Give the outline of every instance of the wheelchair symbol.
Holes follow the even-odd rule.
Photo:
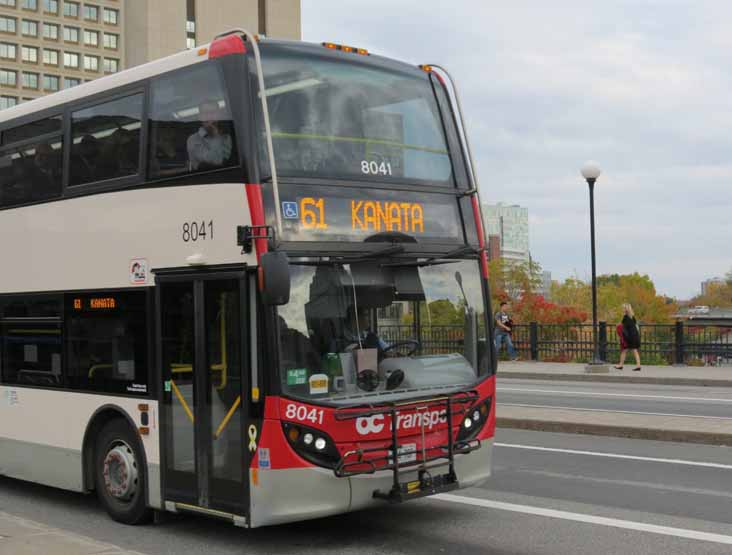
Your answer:
[[[298,208],[298,204],[295,202],[286,201],[282,203],[282,209],[283,217],[287,219],[298,219],[299,217]]]

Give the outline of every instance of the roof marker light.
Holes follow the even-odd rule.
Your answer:
[[[351,46],[343,45],[338,44],[330,42],[323,42],[322,44],[325,48],[335,50],[340,50],[347,53],[355,53],[361,55],[370,55],[367,49],[359,48]]]

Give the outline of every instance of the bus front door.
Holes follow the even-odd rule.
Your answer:
[[[246,321],[246,281],[242,273],[232,273],[225,276],[207,275],[157,277],[158,330],[158,359],[162,373],[161,434],[161,453],[164,500],[184,508],[199,509],[246,516],[248,505],[247,475],[244,471],[246,450],[243,418],[247,396],[242,394],[245,379]]]

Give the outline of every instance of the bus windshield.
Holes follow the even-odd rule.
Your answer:
[[[470,387],[489,370],[489,348],[486,343],[484,303],[478,264],[475,260],[442,260],[420,264],[405,262],[382,263],[372,260],[347,264],[324,261],[314,262],[300,259],[292,262],[292,290],[289,304],[279,308],[280,378],[283,392],[307,400],[356,401],[364,397],[390,398]]]
[[[361,56],[353,55],[338,59],[313,51],[278,45],[269,45],[262,49],[263,64],[275,154],[278,172],[284,176],[314,177],[385,181],[425,182],[429,184],[453,184],[453,171],[438,103],[428,74],[417,70],[398,71],[363,61]]]

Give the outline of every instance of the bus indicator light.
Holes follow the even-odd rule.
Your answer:
[[[364,55],[368,56],[369,52],[367,49],[354,47],[352,46],[342,45],[330,42],[323,42],[322,44],[325,48],[335,50],[339,50],[348,53],[355,53],[360,55]]]
[[[76,310],[82,310],[82,300],[77,298],[78,299],[74,299],[74,303],[73,301],[75,311]]]

